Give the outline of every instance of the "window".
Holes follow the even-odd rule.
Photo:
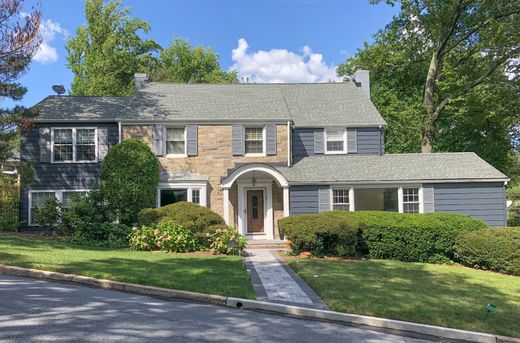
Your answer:
[[[181,183],[183,182],[160,183],[158,187],[157,198],[157,206],[160,207],[182,201],[195,203],[206,207],[206,193],[207,181],[194,181]]]
[[[245,128],[245,154],[264,154],[264,142],[263,127],[256,127],[254,128]]]
[[[349,193],[349,189],[333,189],[332,192],[332,209],[335,210],[341,210],[348,211],[350,210]]]
[[[95,129],[76,129],[76,161],[94,161],[96,158],[95,130]]]
[[[397,212],[399,211],[398,198],[398,188],[356,188],[354,191],[355,205],[356,211],[378,211]]]
[[[54,129],[53,151],[54,161],[58,162],[62,162],[73,161],[73,129]]]
[[[88,192],[86,191],[64,191],[62,192],[61,201],[62,205],[64,208],[68,208],[70,205],[71,200],[75,197],[84,196],[86,196]]]
[[[403,188],[403,200],[402,198],[403,206],[403,213],[419,213],[419,188]]]
[[[42,191],[40,192],[32,192],[30,193],[31,197],[30,205],[29,218],[29,225],[33,225],[37,224],[34,221],[34,217],[36,210],[42,206],[46,200],[56,196],[55,192],[53,191]]]
[[[192,192],[192,202],[198,204],[200,204],[200,190],[198,189],[193,189]]]
[[[92,162],[97,160],[96,128],[52,128],[52,162]]]
[[[166,147],[166,151],[168,155],[185,155],[186,151],[185,146],[186,148],[185,139],[185,128],[167,128]]]
[[[53,191],[29,191],[29,201],[30,205],[29,212],[29,225],[33,226],[38,224],[34,222],[34,214],[37,208],[42,206],[46,199],[54,197],[61,203],[64,208],[69,207],[72,199],[76,196],[85,196],[88,194],[88,190],[61,190],[57,191],[51,190]]]
[[[346,129],[326,129],[326,153],[346,153]]]

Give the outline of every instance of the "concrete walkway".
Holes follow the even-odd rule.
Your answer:
[[[281,258],[276,251],[264,249],[247,249],[245,258],[251,277],[258,300],[276,302],[323,309],[328,309],[327,307],[315,292],[298,276],[293,271]]]

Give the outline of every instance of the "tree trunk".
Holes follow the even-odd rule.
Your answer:
[[[439,53],[437,50],[433,55],[430,64],[425,84],[424,99],[423,105],[425,109],[421,123],[421,147],[422,153],[431,153],[432,151],[433,131],[435,119],[435,106],[434,102],[435,96],[436,81],[438,72],[439,60]]]

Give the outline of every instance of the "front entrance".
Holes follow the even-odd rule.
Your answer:
[[[247,190],[247,229],[247,233],[251,234],[264,233],[264,191],[259,189],[255,190]]]

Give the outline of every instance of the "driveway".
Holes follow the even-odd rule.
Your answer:
[[[211,305],[174,301],[165,301],[149,297],[70,284],[29,279],[0,275],[0,342],[50,341],[65,342],[140,342],[144,341],[163,342],[327,342],[429,342],[415,338],[407,338],[395,335],[325,322],[298,319],[259,312],[243,311]]]

